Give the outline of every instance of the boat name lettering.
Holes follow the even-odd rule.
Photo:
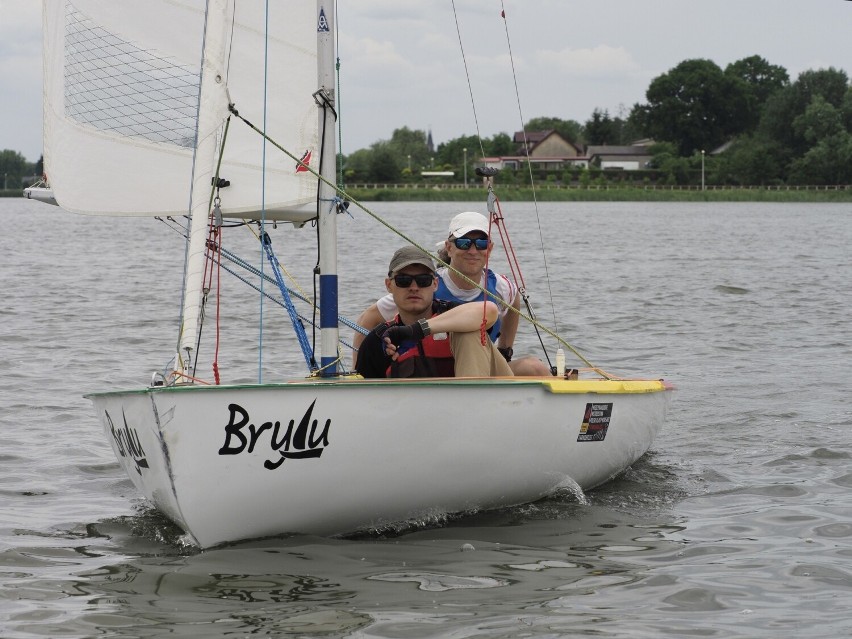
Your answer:
[[[137,473],[141,474],[141,469],[149,467],[140,439],[136,430],[128,424],[126,415],[122,409],[122,418],[124,425],[117,428],[111,416],[108,411],[104,411],[116,449],[121,457],[129,457],[134,463]]]
[[[225,430],[225,440],[223,446],[218,451],[220,455],[234,455],[253,452],[263,433],[269,431],[269,445],[272,451],[278,452],[280,456],[277,460],[265,460],[264,467],[270,470],[276,469],[287,459],[295,459],[318,458],[329,444],[328,433],[332,419],[327,419],[321,431],[317,435],[318,419],[311,419],[316,399],[308,407],[297,426],[295,419],[291,419],[282,435],[280,421],[267,421],[257,426],[251,421],[248,411],[236,403],[229,404],[229,418]]]
[[[579,442],[596,441],[604,441],[610,423],[613,403],[587,403],[586,406],[583,419],[577,441]]]

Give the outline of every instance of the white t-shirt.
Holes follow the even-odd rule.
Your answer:
[[[451,280],[447,267],[440,267],[437,271],[438,276],[442,279],[444,284],[451,293],[457,298],[464,301],[474,301],[481,293],[480,288],[466,289],[461,289]],[[517,287],[501,274],[495,272],[497,294],[511,305],[518,292]],[[398,311],[391,294],[387,294],[375,302],[379,311],[385,321],[389,321],[395,317]],[[508,309],[500,304],[500,320],[504,319]],[[485,278],[484,273],[479,285],[485,288]],[[491,301],[495,301],[491,298],[486,296]]]

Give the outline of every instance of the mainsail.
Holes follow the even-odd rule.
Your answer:
[[[307,152],[318,159],[317,106],[312,96],[316,89],[316,10],[312,3],[270,3],[268,23],[265,2],[226,3],[228,14],[219,44],[225,52],[223,68],[215,70],[221,81],[200,101],[202,50],[205,29],[206,3],[201,0],[72,0],[44,4],[45,49],[44,150],[46,172],[60,206],[72,212],[109,215],[186,215],[197,141],[213,135],[219,147],[229,102],[246,118],[298,158]],[[259,219],[263,208],[267,219],[289,219],[300,222],[316,215],[316,179],[310,172],[296,171],[296,161],[268,145],[265,154],[262,137],[239,122],[229,127],[219,175],[231,185],[221,193],[223,215]],[[199,129],[199,109],[208,110],[213,129]],[[266,37],[267,25],[274,25],[274,36]],[[203,167],[214,174],[215,166]]]

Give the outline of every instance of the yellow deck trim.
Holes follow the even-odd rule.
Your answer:
[[[550,392],[559,394],[564,393],[586,393],[629,394],[662,392],[673,387],[663,380],[565,380],[554,379],[541,381],[542,385],[546,386]]]

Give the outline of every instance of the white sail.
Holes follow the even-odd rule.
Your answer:
[[[316,89],[316,18],[313,3],[270,3],[269,24],[275,34],[266,39],[266,4],[258,1],[231,3],[224,44],[226,53],[219,92],[202,106],[214,114],[215,130],[197,130],[205,8],[203,0],[69,0],[44,3],[45,81],[44,103],[46,172],[60,206],[73,212],[110,215],[186,215],[196,140],[215,134],[219,145],[230,100],[241,115],[263,130],[265,117],[268,135],[292,154],[317,156],[317,109],[312,95]],[[267,143],[265,158],[262,138],[240,121],[231,121],[219,175],[231,184],[221,192],[223,215],[259,219],[262,205],[267,219],[305,220],[315,214],[316,180],[309,172],[296,172],[296,162]]]

